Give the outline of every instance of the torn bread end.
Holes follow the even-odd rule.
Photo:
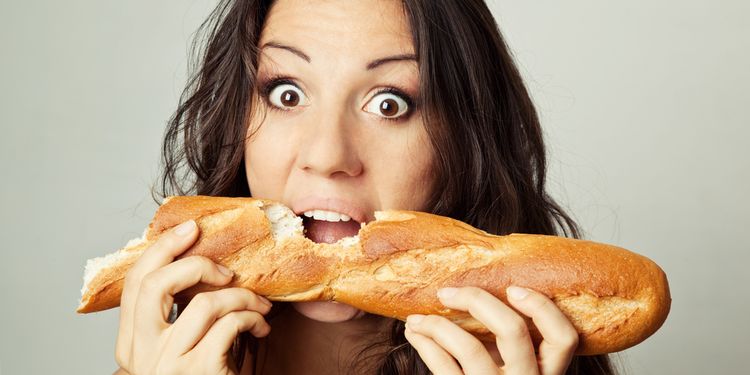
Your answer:
[[[145,228],[141,237],[132,239],[127,243],[125,247],[118,251],[101,257],[92,258],[87,260],[84,272],[83,283],[81,294],[83,297],[89,288],[89,285],[96,275],[106,268],[111,267],[130,255],[129,250],[137,247],[146,242],[146,235],[149,228]]]
[[[294,214],[292,210],[285,206],[280,204],[263,205],[262,208],[264,212],[271,224],[274,240],[279,241],[289,237],[300,236],[304,236],[304,228],[302,218]]]

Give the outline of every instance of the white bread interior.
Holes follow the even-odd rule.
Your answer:
[[[141,237],[129,240],[125,247],[113,253],[108,254],[104,256],[90,259],[87,260],[85,267],[83,279],[83,285],[81,291],[81,295],[84,296],[88,290],[91,282],[96,275],[106,269],[115,266],[121,262],[126,258],[133,255],[132,250],[137,249],[142,245],[146,243],[146,237],[148,230],[148,226],[143,232]]]

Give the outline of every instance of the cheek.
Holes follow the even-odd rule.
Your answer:
[[[374,176],[376,180],[384,184],[380,194],[383,205],[388,207],[413,210],[424,210],[432,190],[434,182],[433,163],[434,158],[431,145],[424,129],[412,132],[407,137],[401,138],[400,142],[390,142],[389,146],[383,149],[382,155],[386,155],[379,164],[379,176]]]
[[[249,188],[254,197],[281,200],[288,172],[291,165],[292,146],[288,137],[275,133],[267,126],[261,126],[246,142],[244,158],[245,162],[245,171]]]

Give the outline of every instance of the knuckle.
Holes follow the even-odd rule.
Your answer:
[[[136,272],[137,268],[133,266],[125,273],[124,281],[126,288],[128,284],[129,284],[136,279],[137,279],[141,276],[136,274]]]
[[[253,311],[248,311],[239,321],[236,332],[238,334],[243,331],[249,329],[253,331],[257,331],[261,326],[265,324],[263,317],[260,313]]]
[[[244,321],[239,313],[231,313],[230,316],[228,325],[232,328],[234,332],[238,334],[242,331],[244,326],[245,326],[245,322]]]
[[[215,269],[215,263],[208,258],[204,256],[196,255],[188,257],[189,261],[197,268],[204,270],[211,270]]]
[[[136,267],[132,267],[126,274],[123,283],[123,294],[132,290],[138,293],[138,290],[142,284],[145,276],[141,271],[136,269]]]
[[[194,296],[190,303],[198,309],[204,311],[212,311],[216,308],[217,304],[216,298],[210,293],[202,292]]]
[[[158,250],[171,249],[176,248],[179,244],[174,234],[165,235],[158,239],[156,244],[154,244],[154,250]]]
[[[161,286],[160,279],[155,272],[151,272],[143,277],[140,287],[140,294],[151,295],[155,295],[160,294]]]
[[[476,287],[466,287],[465,290],[466,302],[467,306],[473,307],[477,307],[481,304],[485,304],[492,300],[496,298],[488,292],[483,289]]]
[[[482,356],[482,355],[486,353],[486,348],[479,341],[475,340],[469,340],[464,347],[466,355],[465,353],[466,358],[478,358]]]
[[[449,356],[441,356],[435,360],[436,367],[442,369],[449,369],[456,366],[457,363],[455,359],[454,359]],[[443,373],[438,373],[428,372],[431,374],[445,374]],[[450,373],[446,371],[445,373]]]
[[[580,339],[578,333],[575,329],[573,329],[566,332],[560,339],[562,345],[567,348],[575,349],[578,345]]]
[[[531,308],[537,311],[548,310],[557,308],[552,301],[545,297],[539,296],[536,298],[532,298],[530,302],[530,308]]]
[[[262,314],[258,312],[254,311],[250,311],[249,315],[249,319],[254,322],[264,321],[264,318]]]
[[[242,322],[245,323],[256,323],[263,320],[263,315],[256,311],[246,311],[243,317]]]
[[[512,338],[516,339],[520,339],[529,336],[528,328],[524,320],[520,318],[512,319],[509,323],[508,323],[505,334]]]

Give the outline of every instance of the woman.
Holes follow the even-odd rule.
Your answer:
[[[516,232],[577,235],[575,223],[545,194],[545,158],[540,126],[533,106],[490,12],[482,1],[361,0],[313,1],[306,0],[252,1],[223,1],[212,14],[205,55],[168,129],[164,145],[165,169],[161,195],[190,194],[268,198],[283,202],[300,214],[315,215],[305,221],[308,237],[318,242],[331,242],[356,232],[360,222],[373,220],[373,211],[390,208],[426,211],[453,217],[495,234]],[[476,374],[611,374],[608,357],[573,357],[578,338],[570,322],[544,295],[521,288],[508,289],[510,307],[479,288],[442,289],[439,295],[442,304],[469,312],[497,334],[497,342],[483,343],[446,319],[435,316],[410,316],[406,323],[367,314],[343,304],[324,302],[273,304],[245,289],[229,288],[200,295],[168,318],[173,294],[200,281],[216,285],[229,283],[230,272],[200,257],[172,260],[197,239],[195,223],[188,222],[147,252],[129,272],[123,294],[116,358],[124,373],[279,373]],[[545,340],[536,348],[521,317],[531,317]]]

